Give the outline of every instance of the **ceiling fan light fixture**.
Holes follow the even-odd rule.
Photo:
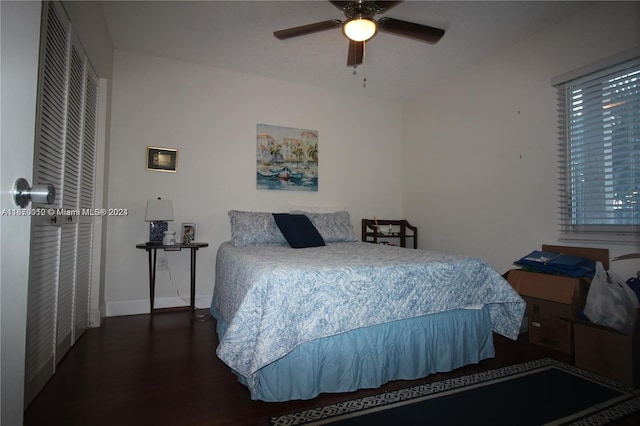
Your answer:
[[[344,34],[350,39],[357,42],[366,41],[373,37],[377,30],[377,26],[374,20],[370,18],[358,16],[358,17],[353,18],[344,23],[343,28]]]

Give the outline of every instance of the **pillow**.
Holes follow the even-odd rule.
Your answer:
[[[350,242],[359,241],[351,222],[349,213],[346,211],[339,211],[341,212],[325,213],[304,213],[309,218],[320,234],[326,243],[339,242]]]
[[[325,246],[323,238],[307,216],[300,214],[274,213],[273,216],[275,222],[289,244],[293,248],[303,248]]]
[[[260,245],[286,245],[287,242],[276,224],[272,213],[260,212],[253,212],[232,210],[228,212],[231,225],[231,243],[235,246]]]

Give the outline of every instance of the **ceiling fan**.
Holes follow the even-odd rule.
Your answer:
[[[355,67],[363,62],[365,42],[371,38],[379,31],[401,36],[428,43],[435,44],[444,35],[445,30],[392,18],[385,17],[375,20],[373,16],[384,13],[403,1],[375,1],[357,0],[355,1],[329,1],[335,6],[344,12],[346,20],[333,19],[291,28],[275,31],[274,36],[279,39],[286,39],[331,29],[342,26],[343,32],[349,41],[347,65]]]

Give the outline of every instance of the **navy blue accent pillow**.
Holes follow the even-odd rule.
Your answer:
[[[325,243],[321,235],[307,216],[302,214],[273,213],[274,219],[278,227],[289,244],[293,248],[303,248],[325,246]]]

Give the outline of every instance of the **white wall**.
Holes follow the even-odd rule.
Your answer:
[[[342,205],[348,209],[357,232],[362,217],[401,217],[401,145],[402,135],[401,104],[356,97],[270,79],[256,77],[175,61],[116,51],[114,69],[111,139],[110,152],[109,207],[129,209],[128,217],[109,217],[106,265],[106,288],[107,316],[148,312],[149,300],[147,254],[134,245],[148,240],[148,229],[144,219],[146,200],[157,197],[173,200],[175,220],[168,227],[179,232],[181,222],[198,222],[198,240],[209,242],[210,247],[198,251],[196,304],[200,309],[209,306],[214,283],[215,254],[218,246],[231,237],[227,210],[287,211],[290,205]],[[256,127],[258,123],[317,130],[319,134],[319,191],[314,192],[257,190],[255,172],[256,150]],[[147,145],[178,148],[178,173],[145,171],[145,150]],[[167,254],[171,276],[182,297],[189,296],[188,252]],[[187,304],[177,298],[168,273],[158,272],[156,287],[156,307]]]
[[[501,273],[510,269],[513,261],[546,243],[558,243],[558,210],[556,110],[555,90],[550,83],[551,78],[640,44],[640,4],[636,2],[617,2],[613,4],[598,4],[564,22],[552,27],[525,41],[456,75],[403,107],[404,157],[404,216],[420,229],[419,242],[421,247],[478,256],[488,261]],[[564,242],[565,245],[603,246],[610,249],[611,256],[639,251],[640,245],[623,245]],[[612,268],[627,277],[635,274],[639,264],[630,261],[612,263]]]

